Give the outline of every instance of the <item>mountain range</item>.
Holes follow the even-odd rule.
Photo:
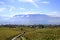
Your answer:
[[[6,20],[3,16],[3,18],[1,17],[0,16],[1,21],[0,19],[0,25],[1,23],[4,24],[22,24],[26,25],[33,24],[60,24],[60,17],[52,17],[47,15],[41,14],[29,14],[25,15],[16,15]]]

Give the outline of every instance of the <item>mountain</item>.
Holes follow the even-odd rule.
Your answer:
[[[60,24],[60,20],[59,22],[60,18],[60,17],[52,17],[47,15],[41,14],[30,14],[26,15],[15,15],[12,19],[11,17],[9,23],[16,24],[27,24],[25,25],[32,24]]]
[[[0,24],[23,24],[27,25],[32,24],[60,24],[60,17],[52,17],[47,15],[41,14],[29,14],[27,15],[16,15],[10,18],[11,17],[6,17],[0,16]]]

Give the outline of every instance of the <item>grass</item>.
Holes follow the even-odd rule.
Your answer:
[[[37,29],[34,31],[28,32],[24,35],[27,39],[28,40],[60,40],[60,28],[44,28],[42,29]]]
[[[21,36],[24,36],[22,37],[23,39],[24,40],[60,40],[60,28],[42,28],[44,29],[40,28],[42,29],[38,28],[30,28],[26,27],[22,29],[24,30],[21,31],[21,28],[0,28],[0,40],[12,40],[10,39],[14,37],[14,36],[19,34],[20,33],[25,32],[25,34]]]
[[[26,40],[26,38],[22,36],[21,35],[22,40]]]
[[[20,30],[19,29],[11,28],[0,28],[0,40],[11,40],[11,38],[20,33]],[[19,30],[19,31],[18,32],[18,30]]]

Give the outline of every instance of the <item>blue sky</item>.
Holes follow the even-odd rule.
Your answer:
[[[45,14],[51,16],[55,16],[60,17],[60,0],[0,0],[0,16],[13,16],[17,14]]]
[[[16,15],[20,15],[25,14],[23,15],[32,14],[43,14],[53,17],[60,17],[60,0],[0,0],[0,16],[5,18],[5,20],[10,18],[11,17],[15,16]],[[1,21],[1,20],[0,19],[0,21]]]

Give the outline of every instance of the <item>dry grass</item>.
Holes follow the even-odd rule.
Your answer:
[[[24,36],[28,39],[26,40],[59,40],[60,38],[60,28],[45,28],[43,29],[36,29],[35,31],[31,31],[27,32]]]
[[[42,28],[44,29],[40,28],[42,29],[38,28],[37,29],[35,28],[29,28],[25,27],[24,29],[24,26],[22,31],[21,32],[21,28],[0,28],[0,40],[9,40],[14,36],[25,31],[25,34],[23,36],[28,40],[60,40],[60,28]]]
[[[9,40],[14,36],[20,33],[20,30],[19,29],[11,28],[0,28],[0,40]]]

